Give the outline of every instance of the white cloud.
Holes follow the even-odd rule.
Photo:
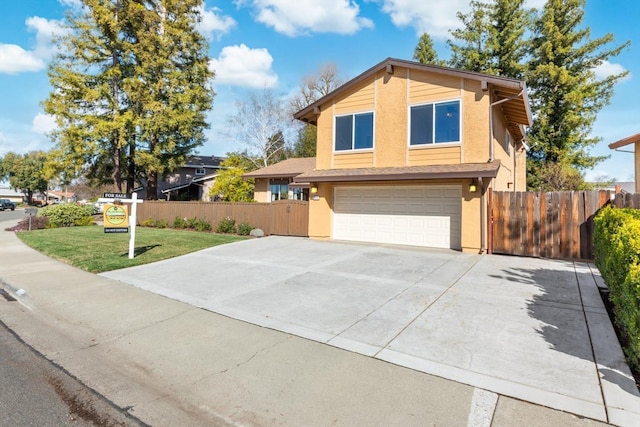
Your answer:
[[[426,0],[379,0],[383,12],[389,14],[394,25],[398,27],[405,27],[409,26],[415,28],[417,36],[427,32],[431,37],[442,40],[449,38],[449,30],[459,27],[460,24],[456,16],[456,12],[460,12],[465,13],[469,11],[469,4],[468,0],[425,1]]]
[[[11,44],[4,44],[0,43],[0,73],[15,74],[22,72],[32,72],[39,71],[45,68],[46,64],[32,52],[26,51],[19,46]]]
[[[52,40],[53,36],[64,34],[65,30],[60,21],[50,20],[36,16],[28,18],[25,23],[28,30],[36,33],[36,44],[33,50],[27,50],[15,44],[4,44],[0,43],[0,73],[13,74],[24,72],[34,72],[43,70],[54,51]]]
[[[237,0],[236,5],[241,6],[250,4],[257,13],[256,20],[274,29],[278,32],[292,37],[297,35],[315,32],[323,33],[352,34],[363,28],[373,28],[373,23],[370,19],[359,16],[360,10],[358,5],[352,0],[259,0],[243,1]]]
[[[278,77],[271,68],[273,59],[267,49],[263,48],[252,49],[243,44],[224,47],[218,58],[210,60],[209,66],[216,74],[215,82],[238,86],[257,88],[270,88],[275,86],[278,81]]]
[[[199,9],[201,17],[201,21],[198,26],[199,31],[206,37],[210,39],[217,35],[219,38],[219,35],[227,33],[238,23],[230,16],[223,16],[220,9],[216,7],[211,8],[207,10],[203,4]]]
[[[615,63],[611,63],[605,59],[601,64],[594,69],[595,74],[598,79],[604,79],[611,76],[622,73],[626,71],[624,67],[620,64]],[[631,73],[624,78],[625,81],[631,77]]]
[[[55,121],[55,117],[43,113],[39,113],[33,118],[32,125],[32,131],[38,134],[45,135],[56,129],[57,126]]]
[[[35,16],[27,18],[26,23],[28,30],[36,32],[36,45],[33,52],[38,57],[45,60],[50,58],[54,52],[55,48],[52,44],[52,39],[56,36],[64,35],[68,30],[64,28],[62,22],[57,20],[49,20],[45,18]]]
[[[369,0],[381,4],[381,10],[390,16],[394,25],[398,27],[413,27],[418,36],[426,32],[432,37],[436,39],[445,40],[450,37],[449,31],[461,27],[461,24],[456,15],[458,11],[466,15],[470,10],[470,5],[468,0],[443,0],[437,1],[415,0]],[[524,3],[526,7],[542,8],[547,0],[529,0]]]
[[[58,0],[61,5],[70,7],[75,8],[80,8],[84,5],[83,4],[81,0]]]

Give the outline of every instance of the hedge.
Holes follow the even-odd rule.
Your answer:
[[[68,227],[76,225],[89,225],[93,224],[93,220],[92,216],[97,212],[95,206],[89,205],[78,205],[71,203],[63,203],[65,204],[50,205],[38,210],[38,216],[48,217],[50,227]]]
[[[640,369],[640,210],[632,209],[620,209],[607,206],[601,210],[594,219],[595,227],[594,243],[595,249],[595,262],[601,273],[610,291],[610,299],[613,305],[614,320],[622,335],[623,344],[628,363],[636,369]]]

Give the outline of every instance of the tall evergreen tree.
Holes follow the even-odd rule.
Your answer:
[[[416,47],[414,50],[413,59],[423,64],[442,65],[446,65],[445,61],[438,59],[438,55],[434,48],[433,41],[428,33],[423,33],[420,38]]]
[[[469,13],[465,14],[458,12],[457,17],[463,24],[462,28],[456,29],[450,32],[453,39],[447,41],[452,53],[449,63],[451,67],[472,71],[481,72],[488,72],[491,68],[491,52],[489,44],[489,38],[491,34],[489,16],[489,4],[474,0],[470,2],[471,10]]]
[[[204,115],[211,106],[213,94],[210,84],[212,74],[208,69],[207,42],[194,28],[200,18],[196,9],[203,0],[83,0],[83,8],[68,17],[69,34],[58,41],[60,52],[50,66],[49,75],[53,90],[44,104],[46,111],[56,117],[59,130],[53,134],[60,153],[71,161],[76,176],[84,168],[88,168],[87,176],[103,182],[106,174],[120,192],[126,183],[126,191],[132,191],[137,179],[147,182],[148,197],[155,198],[157,177],[173,169],[183,161],[193,149],[203,143]]]
[[[590,135],[598,111],[608,104],[613,93],[615,83],[625,76],[625,72],[599,79],[593,71],[596,67],[625,48],[629,43],[613,46],[613,34],[591,40],[589,27],[581,27],[584,11],[584,0],[548,0],[535,24],[532,55],[528,80],[535,119],[529,133],[531,145],[528,161],[528,185],[534,188],[544,186],[545,180],[544,172],[546,163],[561,163],[567,170],[581,171],[594,165],[605,158],[591,155],[588,150],[601,139]]]
[[[530,27],[531,19],[531,11],[524,7],[525,0],[496,0],[491,3],[476,1],[471,2],[471,11],[467,14],[458,13],[458,17],[464,26],[451,32],[453,39],[447,42],[453,53],[449,63],[452,67],[491,74],[516,78],[523,78],[526,68],[524,63],[528,50],[528,42],[525,37],[526,30]]]

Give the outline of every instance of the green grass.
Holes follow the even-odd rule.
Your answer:
[[[169,229],[161,229],[137,227],[133,259],[128,259],[129,242],[130,234],[105,234],[102,226],[86,226],[80,227],[59,228],[18,232],[17,236],[27,245],[47,255],[79,268],[96,273],[145,264],[182,255],[210,247],[245,239],[245,237]]]

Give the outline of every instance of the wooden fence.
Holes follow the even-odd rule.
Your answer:
[[[629,208],[640,209],[640,193],[616,193],[614,198],[611,202],[615,207],[622,208]]]
[[[227,217],[233,218],[238,224],[244,222],[255,228],[260,228],[268,235],[308,236],[308,202],[304,201],[283,200],[270,203],[185,202],[153,201],[147,201],[137,206],[137,215],[139,223],[147,219],[164,220],[172,225],[176,217],[185,218],[191,218],[195,217],[206,220],[211,223],[213,229],[215,230],[220,220]]]
[[[594,232],[593,219],[598,210],[610,202],[610,191],[576,191],[574,192],[553,192],[545,193],[523,192],[490,192],[488,197],[489,209],[489,252],[514,255],[560,259],[593,259],[593,236]]]

